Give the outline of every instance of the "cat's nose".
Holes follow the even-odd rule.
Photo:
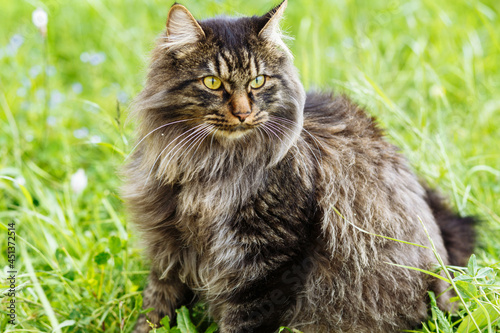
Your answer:
[[[246,113],[232,114],[235,116],[241,121],[239,122],[244,122],[248,116],[252,113],[250,112]]]
[[[231,101],[231,113],[241,121],[239,122],[243,122],[250,116],[251,112],[251,107],[249,99],[247,94],[245,93],[240,93],[234,95]]]

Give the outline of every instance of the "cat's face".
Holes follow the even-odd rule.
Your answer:
[[[140,136],[155,132],[152,136],[160,148],[168,150],[169,142],[183,140],[197,146],[202,153],[208,143],[241,149],[249,144],[264,146],[268,149],[284,152],[295,142],[302,127],[305,94],[293,64],[291,54],[281,39],[278,23],[286,6],[286,1],[262,17],[218,18],[196,21],[185,7],[176,4],[171,8],[167,21],[167,29],[153,52],[147,83],[138,100],[137,107],[142,123]],[[162,137],[155,135],[161,133]]]

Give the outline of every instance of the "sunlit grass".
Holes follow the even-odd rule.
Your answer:
[[[130,332],[141,308],[141,294],[148,272],[135,233],[126,222],[125,210],[117,190],[121,181],[117,173],[130,147],[134,124],[126,121],[127,105],[140,90],[145,75],[146,59],[157,35],[163,28],[170,3],[155,0],[146,2],[93,0],[64,2],[53,1],[5,1],[0,11],[0,219],[1,268],[6,267],[7,225],[15,221],[17,252],[17,326],[8,326],[5,305],[8,297],[0,298],[0,331],[83,332]],[[481,218],[476,258],[465,268],[452,268],[456,273],[456,285],[467,307],[460,309],[458,317],[443,313],[433,306],[429,321],[418,332],[473,332],[474,322],[460,319],[472,313],[479,326],[498,332],[498,274],[500,258],[500,130],[500,3],[496,1],[432,1],[428,0],[390,1],[320,1],[290,0],[284,27],[296,39],[290,44],[303,81],[308,89],[333,90],[349,95],[377,117],[393,142],[400,146],[420,176],[449,196],[452,206],[462,214],[474,214]],[[199,19],[225,13],[252,14],[263,13],[273,5],[263,0],[248,2],[240,1],[183,1]],[[47,37],[43,36],[32,22],[32,13],[39,6],[48,13]],[[7,289],[6,268],[0,277],[0,291]],[[191,314],[196,324],[204,317],[198,310]]]

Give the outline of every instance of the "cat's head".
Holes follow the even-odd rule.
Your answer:
[[[233,155],[260,154],[265,151],[269,152],[268,161],[275,162],[284,155],[297,139],[302,126],[305,94],[293,64],[291,54],[283,41],[278,25],[287,4],[286,0],[263,16],[234,18],[220,17],[197,21],[183,5],[174,4],[169,11],[165,32],[161,36],[153,53],[146,85],[136,102],[136,109],[141,120],[140,137],[148,136],[150,154],[155,157],[158,164],[165,163],[165,155],[172,155],[166,162],[181,164],[172,149],[181,149],[185,156],[196,150],[199,154],[211,149],[217,149],[229,158]]]

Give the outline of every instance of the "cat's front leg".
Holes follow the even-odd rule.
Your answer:
[[[152,329],[147,320],[158,327],[160,321],[163,317],[168,316],[173,320],[175,316],[175,310],[182,305],[193,301],[193,294],[185,284],[181,282],[178,276],[172,272],[164,279],[159,278],[160,275],[154,270],[152,270],[149,277],[147,286],[143,293],[143,309],[154,308],[150,313],[140,315],[135,327],[133,333],[147,333]]]
[[[285,292],[281,286],[277,287],[267,288],[262,285],[255,289],[249,289],[233,295],[219,309],[220,317],[218,321],[219,329],[218,333],[272,333],[277,332],[284,318],[284,314],[291,308],[291,301],[296,297]]]

